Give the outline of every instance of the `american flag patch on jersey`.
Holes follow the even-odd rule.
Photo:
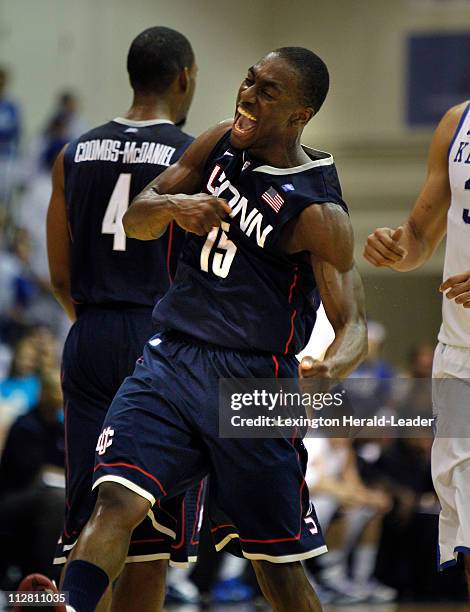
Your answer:
[[[270,207],[274,209],[277,214],[284,203],[284,200],[280,194],[272,187],[271,187],[260,196]]]

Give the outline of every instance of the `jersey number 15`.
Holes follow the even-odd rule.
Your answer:
[[[230,226],[227,222],[221,221],[221,228],[215,227],[208,233],[207,238],[202,248],[200,258],[200,266],[203,271],[209,272],[210,263],[209,261],[211,253],[213,250],[212,261],[212,272],[217,276],[224,278],[228,276],[232,263],[237,251],[237,247],[234,242],[228,239],[227,233],[229,232]]]

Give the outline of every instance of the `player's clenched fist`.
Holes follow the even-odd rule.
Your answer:
[[[319,361],[311,357],[307,356],[304,357],[299,365],[299,381],[302,392],[307,393],[323,393],[329,390],[332,383],[333,376],[329,365],[327,361]]]
[[[330,379],[332,378],[329,366],[326,361],[320,361],[316,360],[311,357],[304,357],[299,365],[299,376],[302,378],[325,378]]]
[[[174,198],[172,204],[173,207],[172,214],[174,220],[179,226],[185,230],[202,236],[208,233],[212,227],[219,227],[222,221],[232,210],[225,200],[203,193],[187,196]]]
[[[407,256],[407,251],[398,243],[403,234],[403,226],[396,229],[386,228],[378,228],[372,233],[368,237],[364,247],[363,255],[366,260],[376,267],[392,267],[403,260]]]

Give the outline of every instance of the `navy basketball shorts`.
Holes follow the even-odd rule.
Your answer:
[[[104,424],[100,449],[96,455],[94,489],[104,482],[112,481],[123,485],[149,501],[153,510],[199,481],[203,476],[210,475],[210,501],[208,509],[215,547],[249,559],[283,563],[314,557],[327,551],[304,478],[308,454],[301,439],[221,439],[218,434],[218,379],[223,378],[248,378],[293,377],[297,375],[298,362],[294,356],[274,357],[268,354],[235,351],[208,344],[172,331],[157,335],[148,342],[132,376],[125,380],[111,406]]]
[[[62,381],[64,400],[66,449],[66,501],[64,529],[57,547],[54,564],[65,563],[83,528],[90,517],[96,501],[96,492],[92,491],[93,472],[95,453],[108,409],[123,380],[132,372],[147,340],[155,332],[151,317],[151,308],[123,308],[93,307],[83,311],[72,327],[65,343],[62,362]],[[126,562],[150,561],[160,559],[169,559],[174,566],[197,560],[197,528],[193,540],[186,535],[198,524],[203,505],[203,483],[199,484],[185,496],[163,501],[160,508],[156,508],[151,518],[147,518],[134,530]],[[183,501],[185,505],[185,515],[180,514]],[[179,547],[173,546],[177,540]]]

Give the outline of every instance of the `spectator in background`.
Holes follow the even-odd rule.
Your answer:
[[[11,191],[14,184],[14,164],[17,158],[18,152],[18,146],[21,133],[21,123],[19,107],[17,103],[8,97],[7,91],[9,78],[9,74],[5,67],[0,67],[0,207],[8,208],[10,203]]]
[[[393,511],[386,518],[378,567],[380,576],[389,576],[394,587],[399,590],[401,595],[414,599],[438,597],[437,572],[432,554],[437,546],[437,528],[439,507],[431,477],[431,438],[406,438],[394,440],[383,452],[375,464],[378,478],[394,498]],[[430,580],[430,576],[435,576],[436,581]]]
[[[413,599],[434,598],[446,595],[439,592],[440,584],[438,580],[433,555],[437,542],[436,531],[439,509],[437,497],[434,492],[431,476],[431,431],[427,437],[394,439],[368,440],[358,444],[359,464],[362,477],[369,485],[384,487],[393,499],[393,509],[385,518],[378,562],[378,575],[384,579],[389,577],[393,586],[400,591],[400,596]],[[413,348],[409,355],[407,371],[409,378],[395,379],[405,391],[395,405],[398,416],[405,417],[423,416],[429,419],[432,415],[431,375],[432,371],[433,348],[425,343]],[[430,580],[430,576],[434,576],[436,580]]]
[[[19,227],[28,231],[31,239],[31,266],[37,278],[44,284],[48,285],[49,275],[47,256],[45,226],[48,206],[51,193],[51,171],[54,161],[63,147],[68,141],[68,128],[67,117],[65,113],[56,115],[51,119],[42,136],[41,146],[38,155],[36,170],[28,179],[16,215],[16,222]]]
[[[359,475],[353,450],[351,440],[347,438],[328,438],[306,437],[304,442],[309,454],[306,479],[320,525],[326,535],[329,553],[314,562],[315,578],[319,580],[325,602],[341,604],[355,604],[367,601],[371,603],[384,603],[393,601],[397,594],[395,590],[377,582],[374,578],[374,574],[383,517],[391,508],[391,499],[383,490],[370,488],[364,484]],[[339,514],[344,522],[344,532],[337,536],[335,543],[330,537],[329,528]],[[348,570],[349,558],[352,553],[351,576]]]
[[[432,345],[425,343],[426,344],[421,344],[413,348],[410,352],[408,360],[408,367],[410,376],[414,378],[431,378],[432,374],[432,367],[434,352],[434,348]]]
[[[35,179],[37,175],[47,174],[50,184],[50,172],[55,158],[63,145],[75,139],[89,128],[88,124],[79,112],[79,100],[77,95],[71,91],[65,90],[58,94],[44,127],[41,131],[31,142],[27,148],[26,153],[22,161],[22,183],[27,189],[31,181]]]
[[[60,362],[61,348],[59,348],[59,342],[57,337],[52,332],[50,328],[44,325],[38,325],[30,329],[29,338],[36,348],[38,352],[38,370],[41,372],[57,369]]]
[[[31,316],[30,311],[39,295],[39,283],[31,268],[31,244],[28,231],[16,228],[10,249],[0,251],[0,288],[2,292],[0,298],[0,336],[8,342],[14,342],[19,336],[23,335],[26,328],[35,322]]]
[[[66,128],[66,133],[67,141],[73,140],[81,135],[89,129],[89,124],[80,113],[80,102],[79,98],[75,92],[71,90],[63,90],[59,95],[57,105],[56,114],[64,117]]]
[[[8,322],[13,315],[16,304],[17,297],[16,290],[16,279],[20,272],[20,265],[15,256],[8,247],[6,236],[7,222],[6,215],[6,211],[0,208],[0,339],[4,341],[8,340]]]
[[[371,397],[361,398],[362,401],[370,399],[373,403],[374,407],[388,407],[390,403],[392,390],[391,380],[395,375],[394,369],[382,356],[382,352],[386,338],[386,329],[382,323],[375,321],[368,321],[368,354],[366,358],[354,371],[349,378],[355,378],[366,379],[370,382],[364,388]],[[351,389],[359,389],[358,385],[354,385]]]
[[[14,349],[11,368],[9,375],[6,379],[0,382],[0,449],[3,441],[2,430],[3,434],[15,418],[28,412],[37,404],[40,393],[40,381],[38,373],[38,352],[34,343],[27,336],[18,341]]]
[[[8,582],[8,569],[15,565],[18,569],[18,575],[25,575],[33,572],[50,573],[53,554],[58,536],[61,530],[64,498],[64,428],[62,420],[62,399],[59,370],[52,370],[42,374],[40,398],[32,411],[18,418],[11,428],[0,462],[0,587],[16,587]]]
[[[408,360],[407,374],[409,378],[400,380],[400,399],[397,401],[396,406],[399,416],[412,418],[419,415],[425,418],[432,418],[433,414],[432,405],[432,368],[434,352],[434,348],[430,345],[426,344],[422,344],[413,348],[409,353]]]
[[[82,128],[84,123],[78,114],[78,102],[76,96],[70,92],[63,92],[58,98],[52,114],[43,132],[31,145],[23,169],[24,176],[23,180],[24,188],[22,196],[15,211],[14,220],[20,230],[28,234],[30,245],[30,256],[28,262],[28,269],[38,288],[38,293],[27,312],[29,324],[47,324],[53,327],[55,333],[64,338],[70,327],[66,317],[52,296],[50,288],[45,229],[47,212],[51,191],[51,170],[57,156],[67,142],[76,136],[75,129]]]

